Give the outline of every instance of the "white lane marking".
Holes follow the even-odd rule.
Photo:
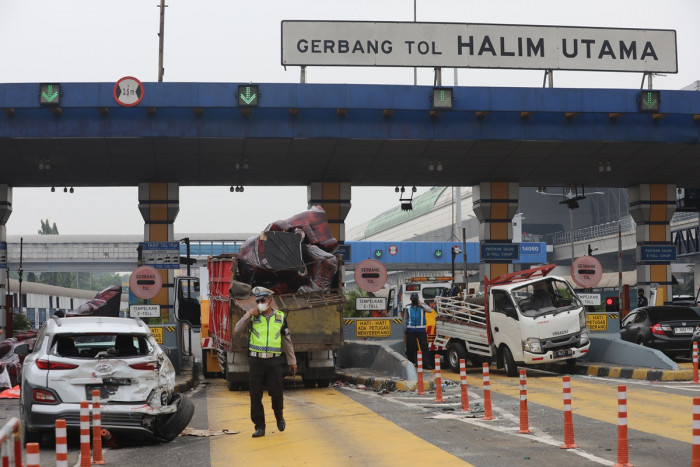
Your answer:
[[[497,419],[509,422],[510,426],[500,426],[490,421],[485,421],[478,418],[469,417],[469,412],[446,413],[437,413],[429,418],[438,419],[453,419],[493,431],[533,440],[541,443],[559,448],[564,442],[552,437],[541,430],[530,426],[531,434],[519,434],[519,416],[494,406],[492,410]],[[434,397],[413,397],[406,395],[389,396],[349,387],[342,387],[342,389],[370,396],[380,397],[390,402],[413,408],[427,409],[431,408],[450,407],[457,404],[425,404],[434,401]],[[578,448],[574,449],[567,449],[566,451],[601,465],[614,466],[615,462],[599,457],[589,452]],[[483,405],[483,398],[477,394],[468,391],[469,399],[476,404]],[[443,394],[443,398],[454,397],[450,396]]]

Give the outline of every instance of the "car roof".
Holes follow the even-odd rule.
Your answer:
[[[654,320],[662,321],[666,319],[700,319],[700,316],[697,311],[697,308],[677,305],[665,305],[661,306],[651,306],[640,309],[642,310],[646,310],[651,318]]]
[[[132,318],[98,317],[91,316],[89,317],[75,317],[57,318],[55,317],[48,321],[49,331],[53,333],[105,333],[103,332],[114,333],[150,334],[150,329],[140,319]]]

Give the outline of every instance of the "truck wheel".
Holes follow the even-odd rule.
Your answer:
[[[503,362],[505,371],[508,377],[513,377],[518,376],[518,370],[511,352],[507,346],[503,346]]]
[[[329,386],[330,384],[330,379],[326,378],[321,378],[317,379],[318,388],[324,388]]]
[[[228,371],[227,364],[225,364],[224,367],[224,374],[226,381],[228,390],[231,391],[236,391],[239,387],[239,383],[235,381],[234,381],[232,377]]]
[[[459,342],[450,342],[448,346],[448,352],[447,359],[451,369],[456,372],[460,372],[460,359],[466,359],[467,355],[466,349],[463,343]]]

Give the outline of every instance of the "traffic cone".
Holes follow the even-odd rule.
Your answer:
[[[571,401],[571,385],[569,376],[563,376],[563,396],[564,418],[564,444],[560,446],[563,449],[568,449],[577,448],[578,446],[574,441],[574,436]]]
[[[520,371],[520,429],[517,433],[526,434],[533,433],[529,428],[528,416],[527,399],[527,391],[526,374],[526,370],[522,369]]]
[[[699,382],[698,369],[698,343],[697,341],[693,341],[693,351],[692,355],[693,361],[693,378],[692,383],[697,385],[700,381]]]
[[[102,439],[101,434],[102,430],[101,425],[101,405],[99,401],[100,394],[100,390],[93,390],[92,393],[93,419],[93,455],[92,464],[105,464],[102,453]]]
[[[629,463],[628,448],[627,412],[626,386],[620,384],[618,387],[618,460],[614,467],[632,467],[632,464]]]
[[[26,467],[40,467],[40,458],[39,443],[26,443]]]
[[[693,398],[693,410],[692,433],[692,452],[691,467],[700,467],[700,398]]]
[[[462,411],[470,411],[468,396],[466,376],[466,364],[465,359],[460,359],[460,367],[461,389],[461,393]]]
[[[89,405],[89,401],[81,401],[80,408],[80,467],[91,467],[90,439],[90,426]]]
[[[67,442],[67,434],[66,421],[63,419],[57,419],[55,423],[56,449],[56,467],[68,467]]]
[[[484,394],[484,416],[481,418],[484,420],[494,420],[492,413],[491,395],[490,390],[490,386],[489,363],[483,363],[482,366],[483,388]]]
[[[423,368],[422,351],[417,351],[417,371],[418,375],[417,386],[417,390],[419,395],[425,395],[424,387],[423,372]]]
[[[440,362],[440,356],[436,354],[435,359],[435,369],[434,367],[435,375],[436,396],[435,403],[443,403],[444,401],[442,395],[441,371]]]

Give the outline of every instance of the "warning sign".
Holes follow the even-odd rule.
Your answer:
[[[163,334],[163,328],[161,327],[149,327],[152,333],[154,338],[159,345],[161,345],[164,343]]]
[[[591,313],[592,314],[587,314],[586,321],[587,319],[587,327],[592,331],[607,331],[608,327],[607,318],[607,313],[599,313],[595,314]]]
[[[391,319],[367,319],[365,320],[356,320],[356,337],[391,337]]]

